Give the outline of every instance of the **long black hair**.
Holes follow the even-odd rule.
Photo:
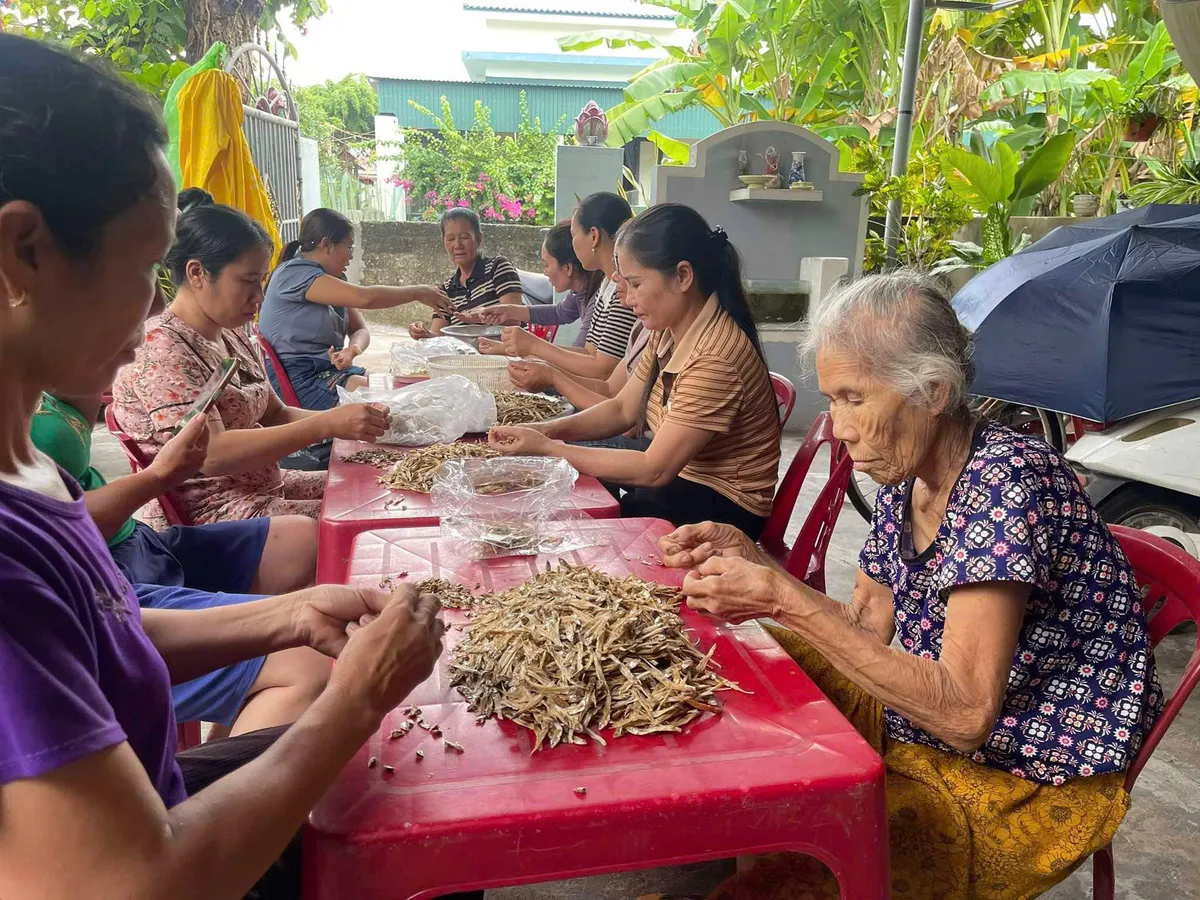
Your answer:
[[[172,282],[177,288],[186,282],[187,265],[192,260],[199,261],[207,274],[214,279],[229,265],[257,246],[271,250],[273,244],[266,230],[258,223],[239,210],[229,206],[216,204],[193,206],[179,216],[176,227],[176,238],[164,261]]]
[[[12,201],[27,201],[38,208],[63,253],[78,259],[88,257],[98,248],[104,229],[110,222],[151,194],[156,184],[155,151],[166,145],[167,135],[158,112],[151,104],[149,96],[102,64],[86,62],[49,44],[0,32],[0,207]]]
[[[545,249],[561,267],[572,266],[575,271],[584,274],[584,286],[581,293],[588,299],[594,297],[604,279],[603,270],[587,271],[578,258],[573,246],[570,221],[566,220],[550,227],[544,240]]]
[[[298,252],[308,252],[313,250],[326,238],[333,244],[343,242],[353,235],[353,226],[349,219],[341,213],[328,208],[316,208],[305,215],[302,220],[298,239],[290,241],[283,248],[279,262],[282,263],[295,257]]]
[[[596,192],[579,201],[574,216],[584,230],[597,229],[614,239],[622,225],[634,216],[627,201],[617,194],[609,192]]]
[[[688,262],[692,267],[699,289],[704,296],[716,294],[720,307],[741,328],[766,368],[766,358],[746,295],[742,279],[740,255],[722,228],[713,229],[694,208],[678,203],[664,203],[653,207],[627,222],[617,234],[616,247],[621,251],[630,253],[641,265],[665,274],[674,273],[681,262]],[[659,362],[656,353],[651,361],[652,371],[648,379],[646,400],[659,374]],[[644,431],[645,401],[639,429]]]

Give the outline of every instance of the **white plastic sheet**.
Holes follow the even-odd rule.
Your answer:
[[[339,386],[338,395],[341,403],[378,403],[387,407],[391,417],[387,433],[379,439],[380,443],[408,446],[419,446],[456,441],[468,432],[485,432],[496,422],[496,408],[493,396],[461,376],[445,376],[394,390],[378,390],[365,388],[350,392]]]

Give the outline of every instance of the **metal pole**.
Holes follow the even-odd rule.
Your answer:
[[[913,111],[923,43],[925,0],[909,0],[909,8],[897,120],[896,125],[893,158],[891,174],[895,178],[906,173],[911,143]],[[889,201],[885,229],[885,243],[889,268],[895,265],[900,232],[901,203],[899,197]]]

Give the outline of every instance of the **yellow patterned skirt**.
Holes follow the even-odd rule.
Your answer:
[[[1056,787],[1028,781],[959,756],[924,746],[896,742],[886,738],[882,705],[837,672],[827,660],[790,631],[773,627],[770,632],[885,760],[893,900],[1013,900],[1036,897],[1065,878],[1097,850],[1108,844],[1129,807],[1121,773],[1078,779]],[[775,854],[759,858],[751,869],[726,880],[708,900],[824,900],[840,896],[834,877],[818,860],[799,854]]]

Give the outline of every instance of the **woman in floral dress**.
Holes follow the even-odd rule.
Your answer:
[[[387,410],[372,404],[351,404],[318,413],[284,406],[272,390],[261,360],[244,329],[254,318],[263,297],[263,281],[269,271],[271,243],[262,228],[236,209],[218,205],[192,207],[178,219],[176,241],[165,260],[177,295],[169,310],[147,323],[146,342],[138,349],[136,361],[121,370],[113,387],[113,405],[118,423],[152,459],[161,449],[214,372],[227,357],[239,361],[238,372],[208,413],[211,436],[204,470],[176,490],[196,524],[291,514],[318,518],[326,473],[282,471],[277,461],[301,449],[330,438],[373,440],[387,430]],[[160,511],[147,510],[151,524],[161,524]]]
[[[690,606],[731,621],[770,617],[774,636],[884,759],[894,899],[1021,900],[1048,891],[1112,838],[1130,803],[1122,784],[1126,771],[1163,704],[1139,589],[1122,550],[1091,504],[1064,458],[1042,442],[973,418],[966,403],[971,374],[969,338],[937,284],[912,273],[863,278],[828,298],[812,312],[806,345],[831,411],[835,432],[861,472],[881,483],[851,602],[841,604],[791,578],[736,529],[711,523],[683,528],[661,542],[666,563],[691,570],[682,587]],[[709,900],[804,900],[838,896],[832,875],[813,859],[796,854],[769,855],[718,888]]]

